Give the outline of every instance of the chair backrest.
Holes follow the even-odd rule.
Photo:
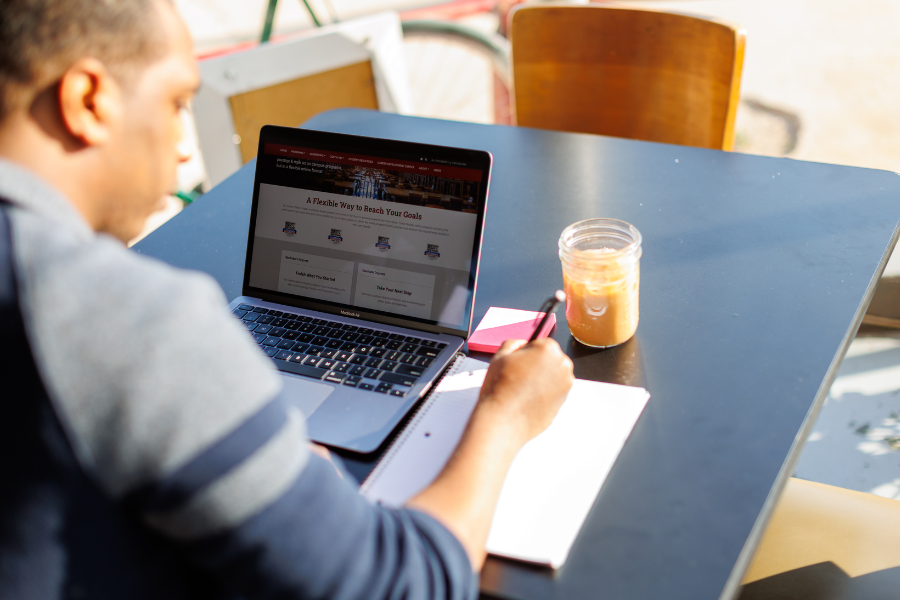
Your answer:
[[[205,60],[200,63],[203,84],[192,105],[198,141],[206,169],[209,186],[217,184],[256,156],[260,128],[267,124],[296,127],[314,115],[329,109],[349,107],[377,109],[389,112],[409,112],[411,107],[399,17],[396,13],[382,13],[321,28],[294,39],[267,44]]]
[[[746,35],[744,31],[726,23],[683,14],[603,6],[577,5],[573,6],[526,6],[514,11],[510,18],[516,124],[522,126],[597,134],[709,148],[731,150],[734,144],[734,122],[737,109]]]

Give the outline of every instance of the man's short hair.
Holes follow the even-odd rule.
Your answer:
[[[0,20],[0,123],[14,110],[29,104],[40,91],[55,83],[74,62],[85,57],[97,58],[118,75],[121,68],[154,58],[152,39],[156,22],[154,0],[2,0]]]

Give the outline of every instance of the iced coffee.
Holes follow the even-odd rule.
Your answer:
[[[562,264],[565,291],[567,295],[566,317],[570,331],[580,343],[594,347],[609,347],[623,343],[633,336],[637,328],[639,317],[639,299],[641,235],[635,227],[623,221],[612,219],[591,219],[574,223],[564,230],[559,241],[559,253]]]

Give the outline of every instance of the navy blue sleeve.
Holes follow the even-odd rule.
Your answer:
[[[185,544],[189,558],[214,573],[229,589],[253,599],[321,598],[366,599],[396,598],[437,600],[474,598],[478,591],[478,581],[462,545],[445,527],[424,513],[407,509],[390,509],[369,503],[348,483],[340,478],[330,463],[313,454],[292,486],[273,504],[233,529],[209,538]]]

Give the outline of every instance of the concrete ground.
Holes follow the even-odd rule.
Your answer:
[[[742,102],[737,119],[738,151],[900,171],[900,37],[900,3],[895,0],[711,0],[626,2],[628,4],[713,16],[740,24],[748,31],[742,88]],[[796,470],[799,477],[900,499],[900,333],[864,327],[850,349]],[[492,121],[491,70],[487,60],[462,48],[421,40],[408,43],[407,56],[415,114],[482,122]],[[202,50],[257,37],[267,0],[175,0]],[[427,4],[429,0],[330,0],[311,0],[319,15],[346,18],[383,9],[404,9]],[[311,25],[298,0],[281,0],[275,33]],[[473,20],[475,25],[489,29],[497,24],[489,16]],[[183,170],[186,184],[198,175],[199,164]],[[900,252],[887,271],[900,275]],[[438,87],[439,80],[456,82],[452,89]]]

